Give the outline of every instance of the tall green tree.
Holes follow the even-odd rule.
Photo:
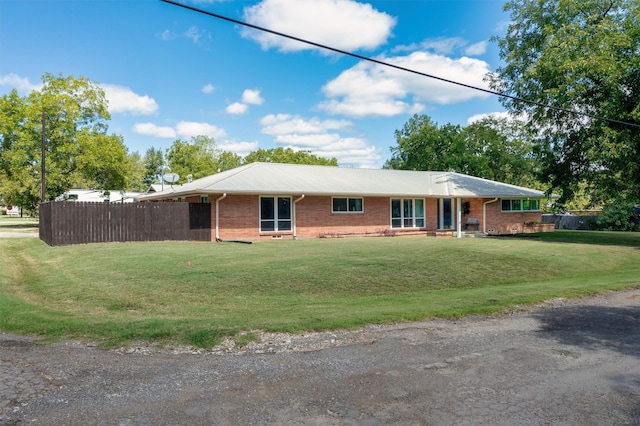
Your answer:
[[[241,156],[232,152],[228,151],[221,151],[217,158],[217,171],[220,172],[232,169],[240,166],[243,164],[243,160]]]
[[[538,146],[541,154],[543,178],[562,193],[561,203],[569,200],[585,181],[598,191],[603,200],[616,198],[640,200],[640,126],[640,44],[640,2],[633,0],[511,0],[504,7],[510,14],[510,23],[505,35],[496,38],[504,64],[489,80],[492,88],[515,97],[537,102],[532,104],[519,99],[503,98],[502,102],[510,111],[528,117],[528,124],[539,137]],[[632,125],[598,119],[593,115],[631,123]],[[589,113],[592,117],[576,115],[565,110]]]
[[[165,164],[165,159],[162,150],[152,147],[146,150],[143,160],[145,171],[143,181],[147,188],[151,185],[158,182],[162,173],[162,169]]]
[[[187,182],[187,176],[191,175],[193,179],[198,179],[218,172],[218,159],[219,151],[213,139],[207,136],[192,137],[190,142],[179,140],[174,141],[171,147],[167,150],[166,159],[171,172],[178,174],[180,177],[179,183]]]
[[[433,171],[453,171],[479,177],[527,187],[540,187],[536,179],[537,164],[532,145],[528,143],[524,129],[515,122],[488,118],[474,123],[464,128],[450,124],[440,126],[427,115],[415,115],[405,123],[402,129],[396,130],[395,135],[397,144],[391,148],[392,157],[385,163],[385,168]]]
[[[259,149],[248,154],[244,159],[245,164],[256,162],[285,163],[292,164],[320,165],[335,166],[339,166],[336,158],[328,159],[317,155],[308,150],[294,150],[290,148],[277,147],[279,148],[267,149]]]
[[[128,152],[126,156],[126,160],[128,172],[126,188],[128,190],[138,191],[143,192],[147,190],[149,185],[145,184],[145,179],[146,169],[144,161],[139,152],[135,151],[130,153]]]
[[[461,127],[450,124],[440,126],[428,116],[416,114],[405,123],[402,129],[395,131],[396,146],[390,148],[392,155],[385,165],[386,168],[413,170],[454,171],[478,176],[478,162],[471,151],[467,150]]]
[[[41,153],[42,132],[45,132],[46,199],[53,199],[62,194],[79,181],[91,182],[100,188],[123,189],[126,184],[125,150],[121,137],[107,134],[107,122],[110,118],[104,93],[97,84],[83,77],[44,74],[42,90],[33,91],[25,97],[20,97],[15,90],[0,98],[0,195],[6,203],[18,205],[29,211],[35,211],[40,200],[42,178],[41,173],[42,158]],[[45,128],[41,128],[43,112],[45,117]]]
[[[544,186],[538,181],[539,165],[534,147],[530,141],[530,137],[523,124],[520,120],[502,119],[489,117],[482,120],[475,122],[464,128],[462,133],[470,153],[475,157],[477,176],[496,181],[543,190]]]

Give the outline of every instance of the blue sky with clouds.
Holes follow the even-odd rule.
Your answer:
[[[122,135],[129,150],[144,154],[148,148],[167,149],[176,138],[187,140],[201,133],[213,137],[221,148],[244,155],[259,148],[289,147],[310,150],[321,156],[336,157],[341,166],[379,168],[390,155],[389,147],[395,145],[394,131],[401,128],[414,113],[427,114],[440,124],[452,123],[464,126],[475,116],[503,111],[495,96],[349,57],[247,28],[157,0],[1,0],[0,5],[0,96],[15,88],[23,95],[39,87],[43,73],[83,76],[101,84],[107,96],[111,113],[110,132]],[[496,45],[488,40],[494,35],[502,35],[508,21],[500,0],[399,0],[377,1],[331,0],[280,0],[244,1],[182,0],[187,4],[236,19],[408,68],[479,87],[487,87],[482,77],[500,64]]]

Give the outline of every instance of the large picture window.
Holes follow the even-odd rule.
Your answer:
[[[534,211],[540,211],[540,199],[528,199],[502,199],[501,203],[503,212],[511,212]]]
[[[291,231],[292,227],[291,202],[291,197],[260,197],[260,232],[272,232]]]
[[[332,200],[332,213],[363,213],[363,198],[343,198],[334,197]]]
[[[424,199],[391,199],[391,228],[421,228],[425,226],[425,208]]]

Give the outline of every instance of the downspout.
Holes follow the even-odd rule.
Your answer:
[[[486,205],[494,202],[498,201],[499,198],[497,197],[492,200],[487,201],[483,203],[483,233],[486,234]]]
[[[457,221],[456,228],[456,237],[461,239],[462,235],[462,219],[461,202],[461,198],[456,198],[456,223]]]
[[[298,199],[294,200],[293,205],[293,239],[295,240],[297,239],[296,228],[296,204],[300,201],[305,198],[305,195],[303,193]]]
[[[217,198],[215,203],[216,213],[215,238],[216,242],[220,241],[219,230],[219,202],[225,198],[226,198],[227,194],[228,193],[223,193],[222,197]]]

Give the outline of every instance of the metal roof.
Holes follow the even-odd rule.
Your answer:
[[[546,197],[544,192],[452,172],[412,171],[400,170],[343,168],[340,167],[270,163],[253,163],[179,185],[165,185],[164,191],[143,195],[138,198],[142,201],[200,195],[217,194],[296,195],[357,196],[465,198],[523,197],[536,198]]]

